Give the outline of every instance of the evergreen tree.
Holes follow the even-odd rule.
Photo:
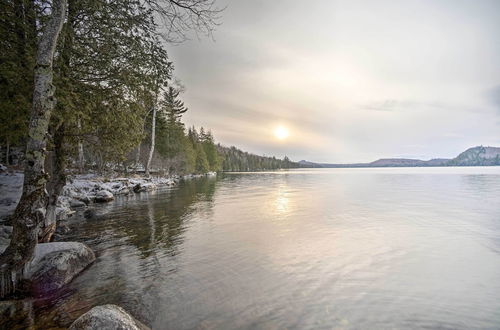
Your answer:
[[[222,160],[221,166],[223,171],[249,171],[268,170],[281,169],[296,168],[301,167],[299,163],[292,162],[286,155],[283,160],[272,157],[260,156],[241,151],[234,146],[229,148],[222,146],[219,143],[216,147]]]
[[[214,171],[216,172],[221,170],[221,158],[218,152],[211,132],[209,130],[207,134],[203,132],[202,139],[202,146],[207,157],[208,162],[210,171]],[[201,136],[201,131],[200,134]]]
[[[12,293],[33,253],[37,243],[38,229],[51,213],[50,203],[58,198],[57,186],[64,182],[62,176],[53,181],[54,175],[63,175],[66,155],[77,144],[86,147],[95,158],[90,161],[103,167],[123,160],[126,154],[142,137],[143,118],[156,99],[151,96],[159,94],[170,76],[172,69],[161,40],[169,40],[174,34],[183,39],[187,30],[193,29],[209,34],[220,11],[215,8],[213,0],[156,1],[124,0],[109,1],[99,0],[53,0],[49,1],[5,0],[1,5],[2,40],[0,44],[5,53],[0,54],[0,82],[1,130],[0,143],[8,145],[25,139],[26,144],[23,194],[13,216],[13,234],[10,244],[0,257],[0,298]],[[45,164],[47,150],[51,151],[54,171],[47,173]],[[160,34],[159,21],[163,22],[167,33]],[[35,64],[34,48],[37,52]]]
[[[168,86],[168,87],[164,94],[164,99],[162,102],[163,110],[164,114],[169,122],[176,122],[180,121],[181,117],[188,109],[180,99],[179,100],[180,89],[172,87],[173,86]]]
[[[9,165],[9,151],[14,146],[21,146],[25,141],[28,125],[29,113],[31,106],[33,91],[34,70],[36,47],[36,39],[35,2],[27,0],[5,0],[0,2],[0,36],[0,46],[1,50],[0,56],[0,145],[5,148],[5,163]]]
[[[210,170],[210,166],[208,162],[207,157],[202,145],[198,142],[195,146],[196,158],[195,172],[201,174],[206,173]]]

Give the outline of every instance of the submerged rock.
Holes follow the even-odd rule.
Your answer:
[[[124,309],[116,305],[107,304],[109,305],[96,306],[73,322],[69,328],[69,330],[98,330],[105,329],[114,330],[112,329],[121,330],[145,330],[150,329],[127,313]]]
[[[114,200],[114,195],[110,192],[106,190],[101,190],[96,193],[94,200],[96,203],[100,203],[109,202],[113,200]]]
[[[96,212],[94,209],[86,209],[83,214],[84,216],[84,218],[89,219],[95,217],[97,213]]]
[[[73,278],[95,260],[95,255],[93,251],[84,244],[77,242],[54,242],[50,243],[37,244],[35,251],[35,255],[25,276],[30,284],[30,290],[37,296],[49,293],[60,288],[71,281]]]

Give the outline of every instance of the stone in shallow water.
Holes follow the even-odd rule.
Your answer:
[[[68,283],[79,273],[95,260],[95,255],[93,251],[84,244],[77,242],[56,242],[52,243],[45,243],[37,245],[34,258],[31,263],[27,273],[25,277],[30,283],[31,290],[34,295],[39,296],[49,293],[61,288]]]
[[[108,304],[109,305],[96,306],[73,322],[69,328],[69,330],[96,330],[105,329],[114,330],[112,329],[121,330],[150,330],[150,328],[141,323],[130,315],[122,308],[116,305]]]
[[[138,184],[134,185],[133,190],[135,193],[138,193],[147,191],[147,187],[143,185],[140,184],[140,183],[136,183]]]
[[[71,199],[69,203],[72,209],[73,208],[86,207],[87,204],[83,201],[78,199]]]
[[[112,193],[106,190],[101,190],[96,193],[94,201],[98,203],[108,202],[114,200],[114,197]]]

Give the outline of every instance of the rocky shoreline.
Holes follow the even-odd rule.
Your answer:
[[[67,228],[65,224],[66,220],[78,211],[83,209],[85,217],[92,217],[92,204],[112,202],[116,197],[152,191],[160,188],[176,186],[181,180],[187,180],[199,177],[217,175],[212,172],[203,175],[194,175],[146,178],[137,175],[129,177],[101,177],[93,174],[79,175],[70,177],[57,202],[56,214],[57,226],[57,233],[64,233]],[[37,244],[34,257],[23,276],[23,291],[34,297],[41,297],[51,294],[70,282],[77,275],[95,261],[95,253],[83,243],[75,242],[53,242]],[[0,254],[9,245],[12,228],[8,217],[13,213],[22,192],[23,174],[19,172],[4,172],[0,176]],[[70,329],[99,329],[103,325],[125,329],[148,329],[118,306],[106,305],[95,307],[74,322]]]
[[[123,196],[138,193],[152,191],[160,188],[176,186],[181,180],[187,180],[199,177],[217,175],[213,171],[205,174],[179,176],[159,177],[153,177],[147,178],[136,175],[129,177],[105,177],[92,174],[77,175],[69,178],[57,202],[56,213],[56,219],[58,222],[66,220],[70,217],[78,210],[85,209],[93,204],[110,202],[119,196]],[[10,227],[9,216],[13,213],[22,192],[23,176],[21,172],[5,172],[0,174],[0,250],[3,245],[8,245],[8,238],[12,230]]]

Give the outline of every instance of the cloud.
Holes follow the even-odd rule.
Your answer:
[[[418,154],[426,158],[454,156],[468,147],[481,144],[496,144],[500,139],[499,125],[500,103],[500,45],[497,41],[500,28],[500,2],[487,0],[477,2],[435,1],[380,1],[376,3],[355,0],[343,1],[231,1],[215,34],[216,42],[192,40],[169,49],[176,68],[176,74],[188,88],[183,97],[190,110],[185,117],[187,124],[211,128],[218,141],[257,153],[317,161],[334,162],[368,161],[383,156]],[[272,129],[279,124],[287,125],[293,134],[285,143],[279,143],[272,137]]]
[[[498,114],[500,115],[500,85],[497,86],[488,91],[487,96],[490,101],[494,107],[495,107]]]

